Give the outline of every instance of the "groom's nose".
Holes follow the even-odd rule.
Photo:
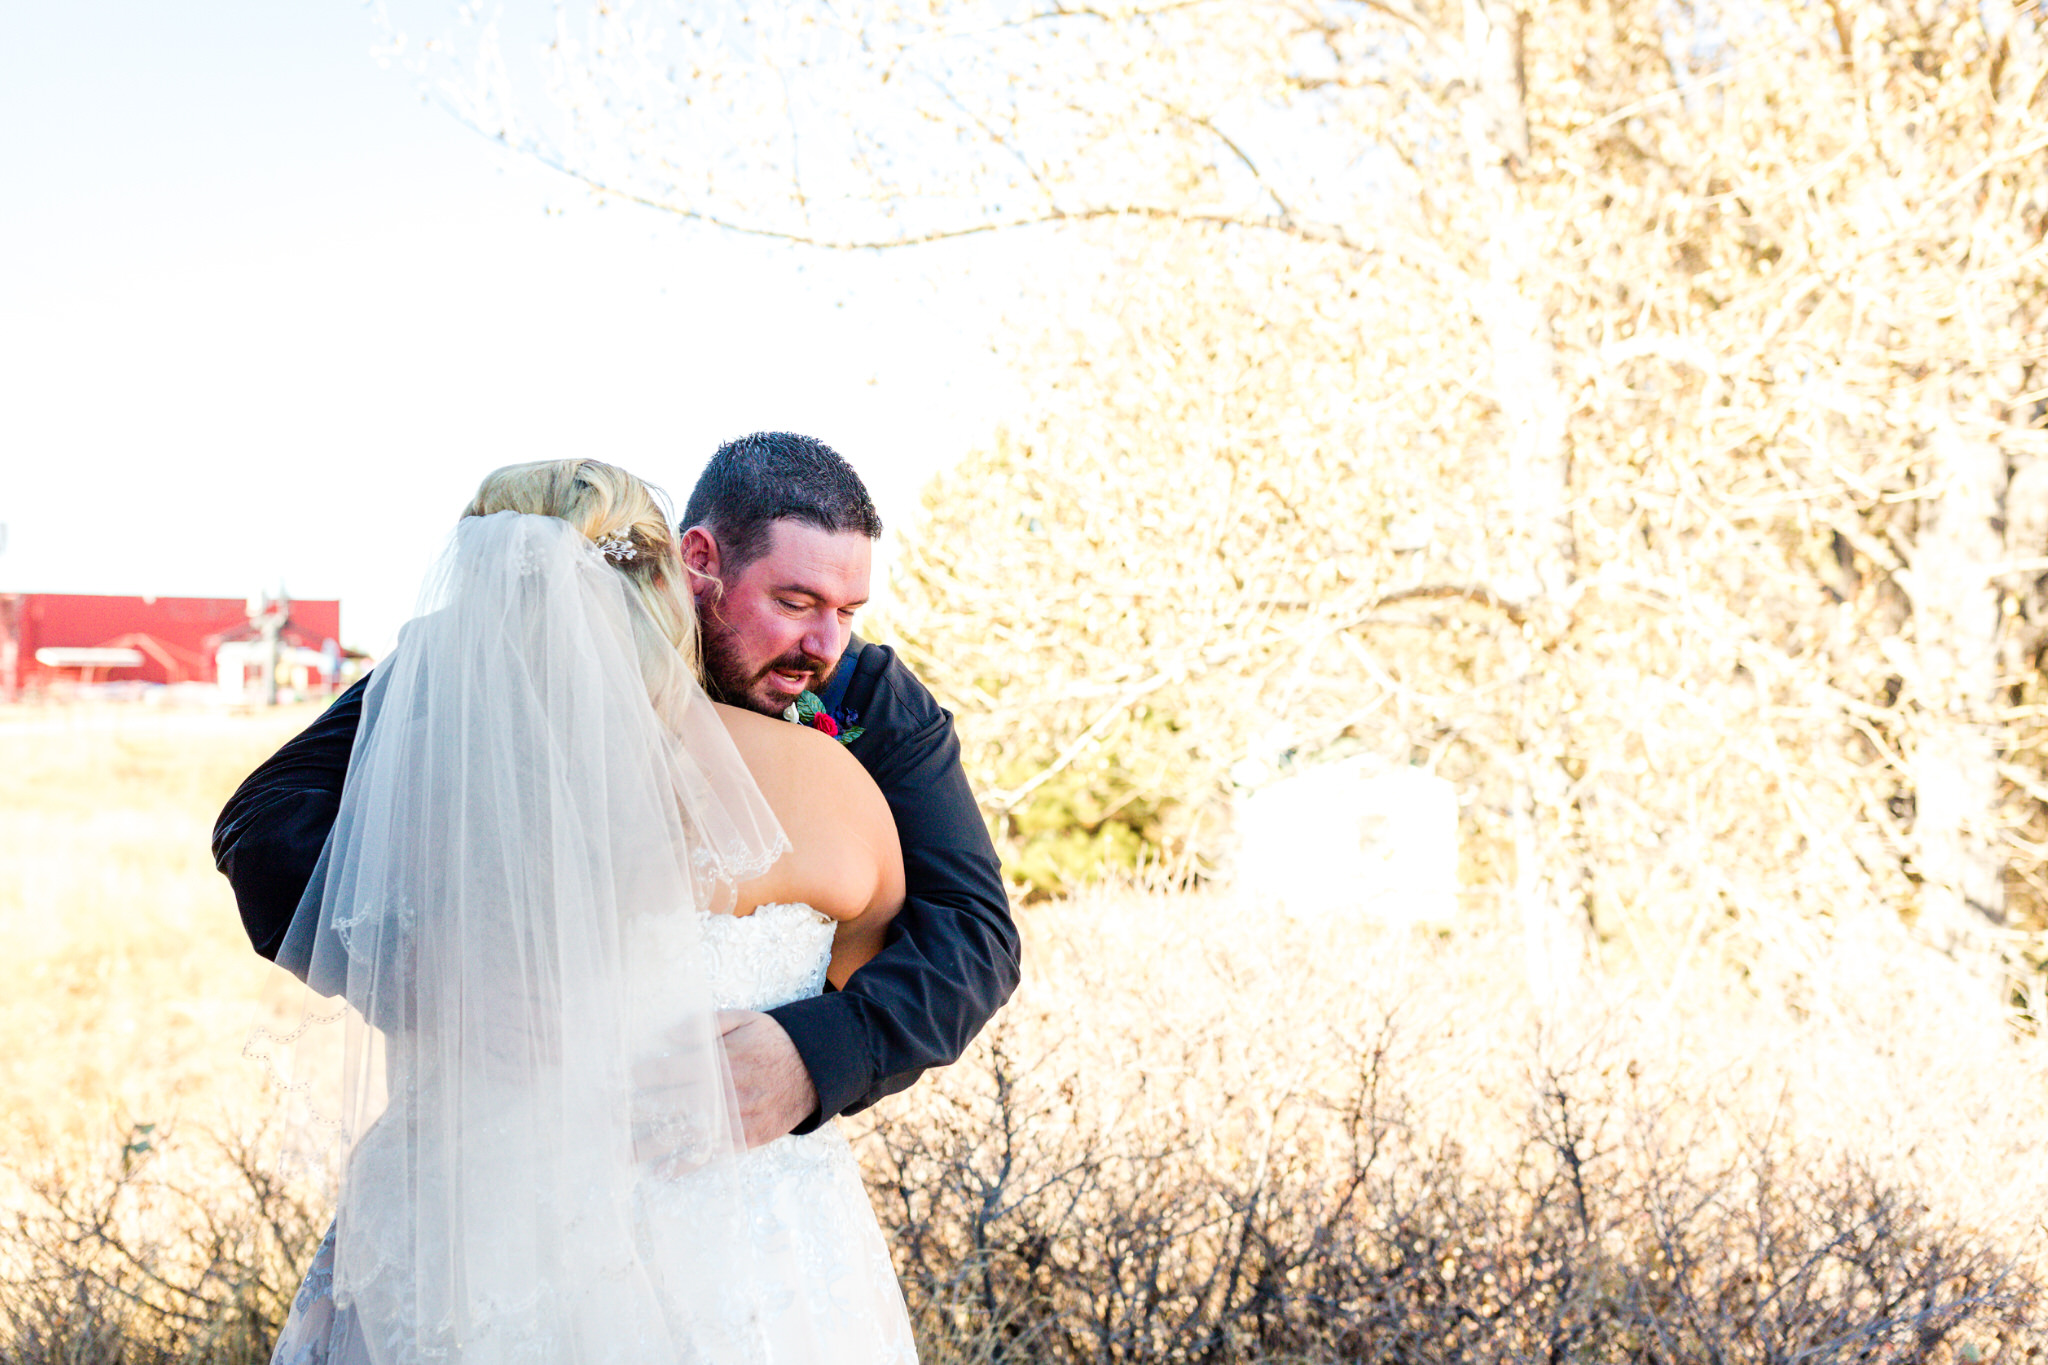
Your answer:
[[[807,655],[814,659],[821,670],[832,666],[846,649],[851,629],[841,620],[837,612],[820,612],[820,619],[814,621],[804,635],[802,646]]]

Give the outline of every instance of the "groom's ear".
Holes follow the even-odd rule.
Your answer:
[[[719,549],[715,538],[706,527],[699,525],[687,528],[682,534],[679,546],[682,562],[690,577],[693,594],[708,587],[722,587]]]

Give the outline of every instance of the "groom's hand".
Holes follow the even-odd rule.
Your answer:
[[[767,1014],[751,1011],[720,1011],[719,1024],[740,1109],[747,1147],[757,1147],[788,1134],[817,1108],[819,1101],[815,1086],[797,1050],[780,1024]]]

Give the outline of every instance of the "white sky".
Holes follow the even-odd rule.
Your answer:
[[[605,206],[463,128],[369,55],[380,34],[351,0],[70,1],[8,4],[0,30],[0,517],[0,590],[239,597],[281,583],[301,598],[341,597],[348,642],[381,651],[408,614],[419,578],[481,473],[506,462],[582,453],[616,461],[666,486],[678,500],[720,439],[765,427],[806,431],[835,445],[864,472],[890,520],[901,524],[925,475],[982,437],[1014,397],[985,343],[1023,259],[1013,246],[854,258],[753,244],[626,206]]]

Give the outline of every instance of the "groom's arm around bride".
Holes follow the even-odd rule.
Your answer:
[[[707,467],[685,513],[697,553],[708,681],[722,700],[776,714],[785,688],[822,689],[847,747],[880,786],[898,825],[908,890],[885,947],[841,988],[742,1021],[726,1038],[750,1139],[763,1142],[794,1126],[800,1132],[907,1087],[926,1069],[951,1063],[1008,997],[1019,978],[1019,945],[997,859],[962,770],[951,717],[891,650],[850,636],[851,609],[866,599],[869,544],[881,528],[865,489],[846,462],[819,442],[778,432],[728,443]],[[214,833],[215,862],[230,881],[254,949],[273,959],[335,819],[359,718],[363,686],[360,682],[246,780],[223,811]],[[750,616],[749,592],[768,605]]]

